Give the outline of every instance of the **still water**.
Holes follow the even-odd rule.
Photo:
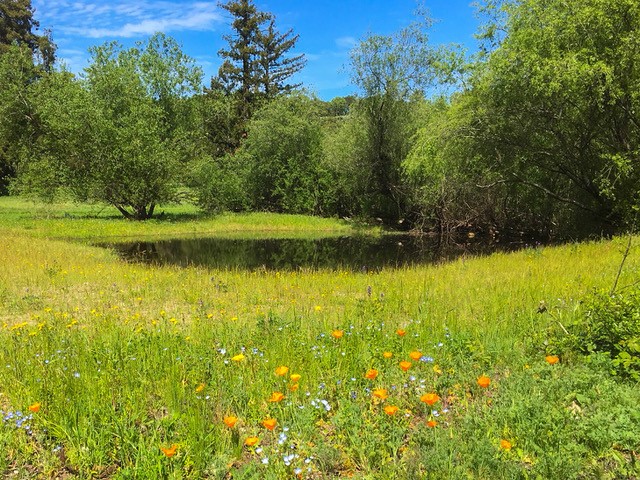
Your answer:
[[[512,250],[523,247],[521,243],[493,244],[471,241],[443,244],[435,239],[408,235],[383,235],[379,236],[355,236],[312,239],[252,239],[196,238],[105,244],[99,245],[113,249],[125,260],[165,265],[202,266],[220,269],[263,270],[332,269],[340,270],[364,271],[434,263],[455,258],[459,256],[485,254],[500,250]]]

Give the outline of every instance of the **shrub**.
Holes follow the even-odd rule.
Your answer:
[[[588,296],[584,302],[584,314],[566,328],[569,334],[563,342],[566,347],[585,354],[604,353],[610,356],[617,373],[629,376],[636,380],[640,380],[640,287],[635,287],[612,294],[601,291],[597,291]]]

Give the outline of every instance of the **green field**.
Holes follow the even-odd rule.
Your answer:
[[[3,478],[425,478],[595,478],[638,478],[640,442],[640,387],[630,378],[612,374],[612,361],[602,355],[581,356],[573,351],[555,351],[556,335],[586,313],[581,301],[594,290],[612,288],[628,239],[543,247],[479,258],[463,258],[447,264],[364,274],[335,271],[253,272],[149,266],[123,263],[112,252],[88,245],[91,240],[117,236],[236,235],[276,234],[311,235],[353,232],[353,225],[328,219],[260,214],[200,218],[196,211],[176,206],[161,219],[142,223],[128,222],[105,208],[65,205],[43,208],[18,199],[0,198],[0,405],[0,473]],[[621,289],[638,280],[640,260],[634,243],[618,283]],[[560,361],[552,366],[544,357],[558,353]],[[477,381],[485,375],[491,382],[485,389]]]

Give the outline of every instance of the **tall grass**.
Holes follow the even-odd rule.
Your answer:
[[[620,239],[463,259],[435,266],[365,273],[332,271],[254,272],[149,266],[123,263],[107,250],[48,238],[74,236],[76,218],[57,218],[55,226],[27,217],[2,220],[7,228],[0,236],[0,406],[4,420],[0,428],[0,472],[13,478],[280,478],[596,478],[638,475],[636,455],[640,441],[639,388],[610,376],[607,358],[584,359],[545,349],[545,329],[581,314],[581,298],[594,288],[612,286],[625,243]],[[640,263],[634,250],[627,261],[619,284],[624,286],[637,280]],[[119,219],[101,219],[105,230],[123,231]],[[544,362],[548,352],[561,354],[559,364]],[[428,392],[440,398],[431,406],[420,399]],[[20,228],[33,220],[36,237]],[[267,418],[278,421],[273,431],[262,425]],[[476,382],[482,374],[491,380],[485,389]],[[164,235],[173,227],[152,227]],[[282,377],[275,370],[282,365],[289,369]],[[400,361],[410,361],[407,372],[400,368]],[[244,444],[251,436],[258,439],[254,446]]]

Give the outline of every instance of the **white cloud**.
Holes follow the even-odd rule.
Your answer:
[[[159,31],[167,33],[187,30],[204,31],[213,29],[216,24],[223,21],[215,2],[203,1],[186,2],[162,0],[157,1],[145,0],[134,2],[123,0],[114,0],[109,3],[105,3],[94,0],[35,0],[34,5],[37,11],[36,18],[40,20],[42,27],[54,27],[54,34],[87,38],[128,38],[146,36]]]

